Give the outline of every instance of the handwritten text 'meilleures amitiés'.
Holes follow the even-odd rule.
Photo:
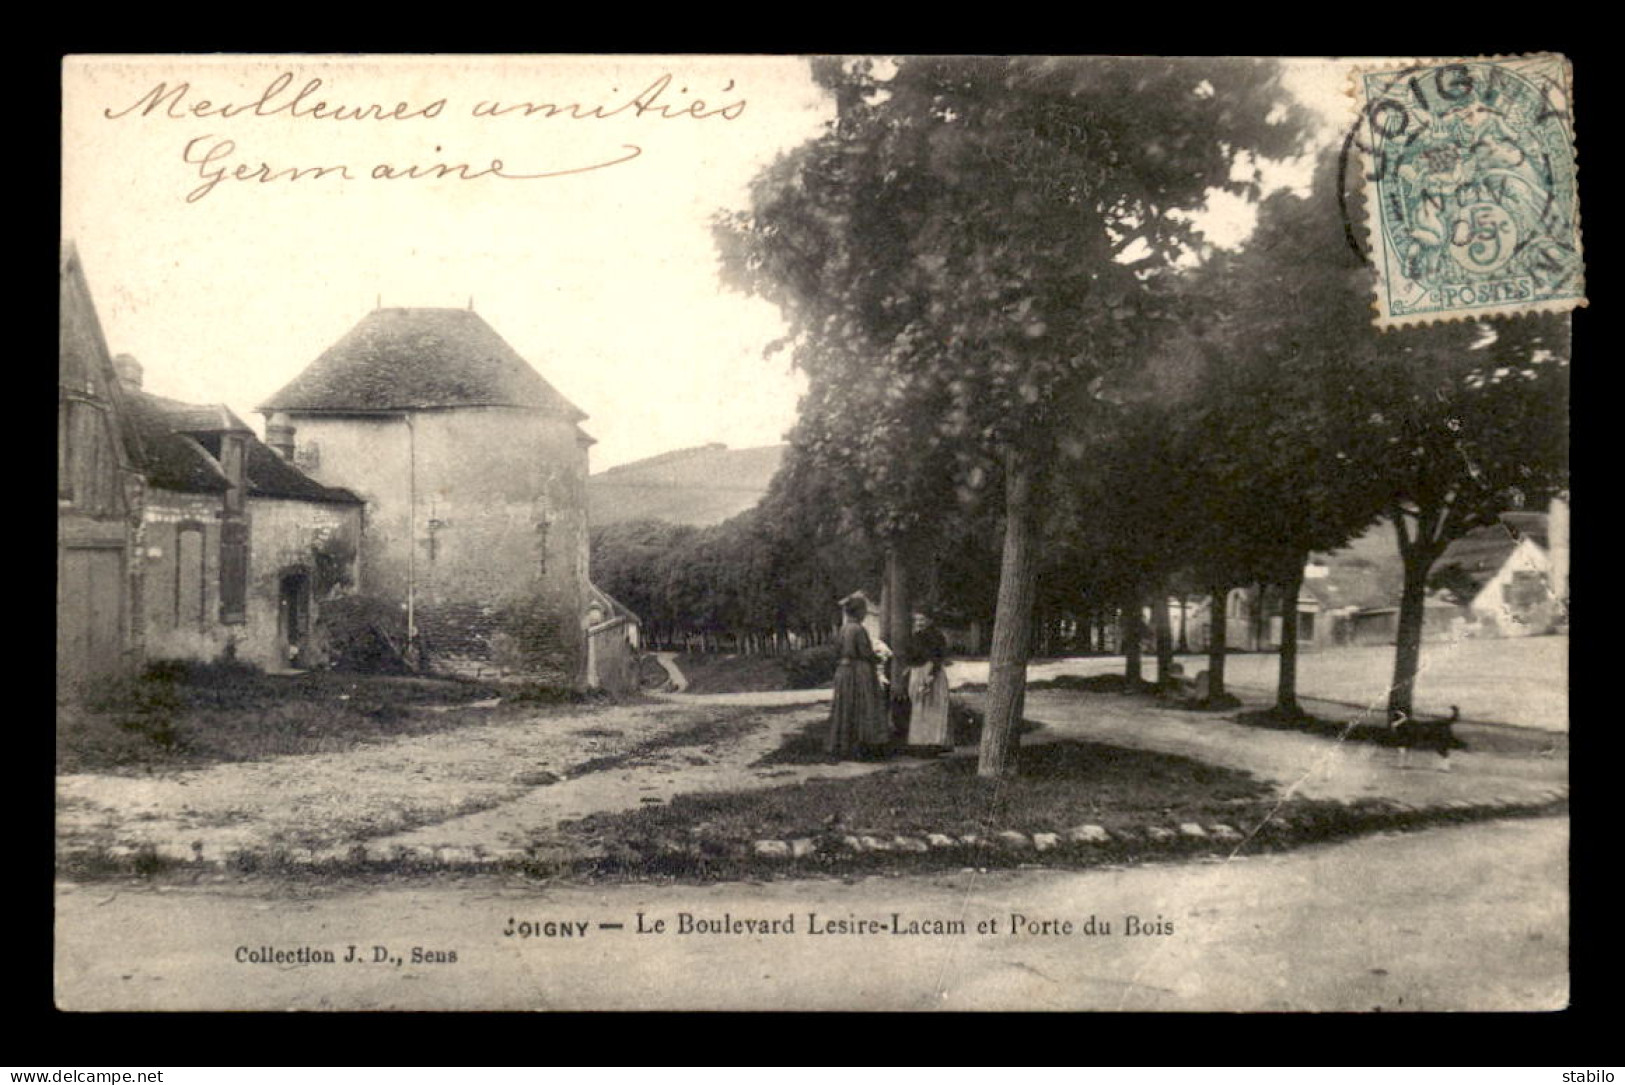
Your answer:
[[[265,183],[330,178],[353,180],[479,179],[536,180],[595,171],[632,161],[644,153],[638,144],[624,143],[594,159],[545,169],[523,168],[494,157],[483,163],[382,163],[366,166],[341,161],[310,165],[276,166],[242,156],[235,140],[210,132],[188,138],[181,149],[181,161],[193,170],[199,183],[185,194],[185,202],[197,203],[226,181]],[[102,109],[107,121],[154,117],[177,120],[231,121],[242,117],[279,117],[342,124],[365,122],[428,123],[456,107],[445,96],[422,104],[401,101],[394,104],[337,102],[321,95],[324,80],[310,77],[295,90],[296,74],[288,70],[276,76],[255,98],[226,104],[201,96],[189,82],[159,82],[126,106]],[[686,86],[673,91],[674,75],[665,71],[632,95],[613,88],[601,103],[478,100],[466,112],[474,118],[534,118],[597,122],[625,119],[733,121],[744,113],[748,101],[739,96],[717,106],[690,94]],[[720,93],[728,96],[735,88],[731,79]]]

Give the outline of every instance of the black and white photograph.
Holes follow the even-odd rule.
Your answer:
[[[1553,52],[1422,58],[881,55],[73,55],[62,60],[53,1000],[60,1011],[718,1011],[1551,1012],[1571,1005],[1569,754],[1570,361],[1586,305],[1571,60]]]

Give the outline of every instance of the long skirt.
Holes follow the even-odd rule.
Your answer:
[[[878,746],[889,740],[889,725],[875,667],[864,662],[843,660],[837,667],[834,684],[827,751],[834,756],[853,756],[864,746]]]
[[[912,746],[952,746],[949,716],[949,684],[944,670],[941,666],[921,665],[909,669],[909,695],[912,707],[908,735],[908,744]]]

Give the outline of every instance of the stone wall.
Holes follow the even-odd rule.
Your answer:
[[[361,554],[361,592],[405,605],[409,597],[421,642],[434,669],[480,677],[517,677],[575,687],[585,682],[586,644],[580,621],[587,599],[586,452],[572,423],[528,409],[489,407],[414,412],[410,427],[403,418],[293,415],[295,461],[321,482],[349,488],[368,502]]]
[[[286,635],[281,626],[281,575],[299,568],[315,573],[317,548],[351,554],[348,583],[333,586],[347,592],[355,579],[355,557],[361,529],[360,507],[290,500],[254,498],[248,502],[249,547],[246,604],[243,622],[221,621],[221,498],[153,489],[145,505],[141,550],[146,653],[148,658],[211,661],[229,656],[270,669],[288,665]],[[311,620],[319,615],[321,596],[333,594],[331,590],[311,593]]]
[[[281,600],[282,576],[304,571],[310,578],[308,601],[310,624],[316,627],[323,601],[352,591],[356,578],[356,560],[361,532],[361,510],[359,506],[252,497],[248,504],[250,527],[250,555],[246,621],[241,628],[237,657],[268,667],[317,665],[325,661],[319,643],[309,644],[298,660],[289,657],[287,631],[283,626]],[[330,565],[319,558],[321,553],[341,558],[343,567],[333,583],[324,583],[319,567]]]
[[[637,625],[632,619],[621,617],[595,625],[588,630],[589,659],[588,682],[589,687],[616,693],[636,692],[639,688],[639,668],[640,654],[636,645]]]
[[[154,488],[148,491],[143,514],[139,559],[143,565],[143,616],[145,624],[145,652],[149,659],[215,660],[233,650],[240,626],[220,622],[220,570],[221,498],[217,495],[183,493]]]

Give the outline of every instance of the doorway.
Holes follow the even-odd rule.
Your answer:
[[[303,658],[308,648],[310,631],[310,576],[307,570],[301,568],[286,572],[280,577],[279,598],[279,633],[284,663],[291,667],[307,667],[309,661]]]

